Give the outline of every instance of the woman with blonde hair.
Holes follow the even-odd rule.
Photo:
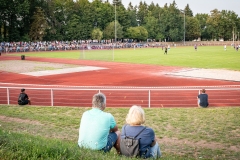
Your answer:
[[[134,137],[137,135],[136,139],[139,139],[139,157],[144,158],[159,158],[161,157],[161,153],[160,148],[155,138],[155,134],[152,128],[143,126],[143,125],[145,122],[145,114],[143,109],[139,106],[134,105],[134,106],[131,107],[126,118],[126,125],[123,126],[121,134],[121,139],[123,139],[126,137]]]

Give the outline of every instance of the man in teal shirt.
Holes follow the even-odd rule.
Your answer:
[[[78,145],[81,147],[87,148],[95,150],[102,150],[106,152],[110,151],[113,146],[114,146],[118,153],[120,153],[120,131],[118,131],[118,126],[117,128],[116,122],[112,114],[104,112],[104,110],[106,106],[106,98],[104,94],[102,93],[98,93],[93,96],[92,103],[92,109],[87,111],[83,113],[80,124],[79,133]]]

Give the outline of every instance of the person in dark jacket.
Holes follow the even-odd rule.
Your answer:
[[[164,54],[167,54],[168,50],[168,47],[166,45],[165,48]]]
[[[19,94],[18,103],[20,105],[27,105],[27,104],[31,105],[31,103],[30,99],[26,93],[25,94],[25,89],[23,89],[25,88],[21,89],[21,93]]]
[[[198,102],[198,107],[200,107],[204,108],[208,107],[209,104],[208,99],[208,94],[206,94],[206,90],[205,89],[201,89],[203,90],[199,91],[200,94],[197,96]]]

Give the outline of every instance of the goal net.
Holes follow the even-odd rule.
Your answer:
[[[115,49],[114,50],[112,46],[111,46],[103,48],[95,46],[92,46],[88,45],[88,46],[81,48],[80,52],[80,56],[79,59],[88,60],[95,60],[110,61],[114,61],[114,57]]]

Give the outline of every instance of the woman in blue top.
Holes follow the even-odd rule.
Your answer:
[[[134,105],[134,106],[131,107],[128,114],[126,118],[126,125],[122,127],[121,138],[125,138],[125,133],[126,135],[126,136],[133,137],[137,135],[142,129],[143,131],[135,138],[139,139],[139,156],[143,158],[151,158],[149,157],[155,158],[155,159],[160,157],[161,155],[160,148],[155,138],[155,134],[152,128],[146,127],[147,128],[143,130],[144,126],[143,125],[145,121],[145,114],[143,109],[139,106]]]

